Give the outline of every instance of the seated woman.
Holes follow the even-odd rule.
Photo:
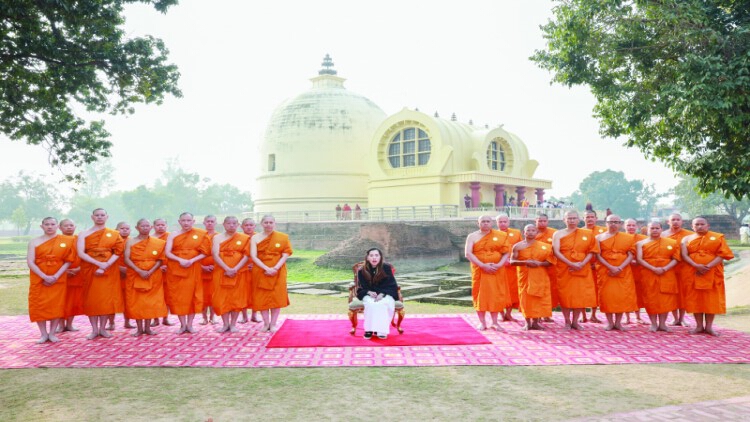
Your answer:
[[[398,296],[398,287],[391,266],[384,263],[382,252],[377,248],[372,248],[367,251],[364,265],[358,272],[359,287],[356,296],[364,303],[364,338],[369,339],[376,333],[379,339],[386,339],[389,331],[395,308],[395,301]]]

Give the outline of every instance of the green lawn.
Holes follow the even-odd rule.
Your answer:
[[[16,241],[15,238],[4,237],[0,237],[0,255],[21,255],[25,257],[27,252],[28,240],[27,238],[17,238],[21,241]]]
[[[287,265],[288,274],[287,278],[289,283],[300,283],[323,282],[346,280],[352,279],[353,275],[351,270],[347,269],[338,269],[322,267],[318,267],[313,262],[328,251],[312,250],[295,250],[293,254],[290,258]]]

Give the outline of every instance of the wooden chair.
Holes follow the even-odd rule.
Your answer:
[[[364,306],[357,298],[356,294],[359,286],[358,271],[365,265],[365,261],[360,261],[353,266],[352,268],[354,275],[353,281],[349,286],[349,293],[348,302],[349,306],[348,315],[352,325],[350,332],[351,335],[354,335],[358,324],[358,314],[364,312]],[[405,315],[405,310],[403,298],[400,285],[398,288],[398,299],[396,297],[394,317],[390,324],[395,327],[400,334],[403,334],[403,329],[400,327]],[[394,274],[396,273],[395,267],[391,266]],[[360,303],[351,303],[355,300]]]

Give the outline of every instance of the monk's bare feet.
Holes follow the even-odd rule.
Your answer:
[[[262,322],[262,321],[255,317],[251,318],[250,321],[254,323],[258,323]]]
[[[565,328],[570,330],[571,328],[572,330],[572,324],[568,322],[565,323]]]
[[[656,332],[658,331],[658,327],[655,325],[651,325],[649,328],[649,332]]]
[[[531,329],[536,330],[542,330],[546,329],[537,321],[533,321],[531,325]]]
[[[49,341],[53,343],[56,343],[60,341],[60,339],[54,334],[49,334]]]
[[[129,320],[127,320],[124,325],[124,328],[126,329],[130,329],[137,328],[131,324]]]
[[[80,330],[72,325],[69,326],[66,326],[64,330],[62,331],[75,332],[79,331]]]
[[[706,329],[702,328],[703,327],[698,328],[697,327],[689,331],[690,334],[700,334],[706,331],[704,330]]]
[[[112,336],[112,334],[110,332],[105,329],[106,330],[102,330],[99,335],[105,338],[111,338]]]
[[[110,324],[109,322],[105,329],[108,330],[115,330],[115,327],[114,322],[110,322]]]
[[[583,330],[584,328],[580,325],[577,323],[573,323],[570,328],[573,330]]]
[[[157,333],[151,330],[150,327],[149,328],[147,324],[146,327],[144,329],[144,334],[149,335],[156,335]]]
[[[138,337],[143,334],[143,332],[139,330],[136,330],[135,332],[131,334],[131,336],[136,337]]]
[[[163,318],[162,323],[163,325],[168,326],[173,326],[176,324],[171,322],[166,318]]]
[[[238,322],[241,324],[245,324],[249,321],[246,319],[240,319]]]
[[[503,322],[507,322],[514,321],[514,320],[510,314],[503,314]]]
[[[599,320],[594,314],[589,320],[590,323],[600,323],[603,321]]]
[[[45,335],[42,335],[39,340],[36,341],[37,344],[42,344],[48,341],[49,339],[49,337]]]
[[[661,326],[659,327],[658,327],[657,331],[667,332],[668,333],[672,331],[668,329],[667,326]]]
[[[546,322],[551,323],[555,321],[550,317],[546,317],[541,320],[544,322]]]
[[[234,326],[231,326],[229,329],[229,331],[232,333],[236,333],[240,331]]]
[[[712,329],[714,328],[707,328],[703,330],[705,331],[704,332],[712,336],[716,336],[717,338],[721,334]],[[50,339],[52,342],[52,335],[50,335]]]
[[[500,327],[499,325],[495,323],[496,324],[492,324],[490,328],[495,331],[500,331]]]
[[[476,326],[476,327],[479,331],[483,331],[487,330],[487,328],[486,324],[481,324],[481,323]]]
[[[269,325],[268,331],[272,333],[274,333],[278,331],[278,327],[277,327],[273,325],[271,325],[270,327]]]
[[[63,325],[58,325],[58,326],[55,331],[57,333],[63,332],[64,330],[64,329]]]
[[[99,336],[99,334],[95,332],[93,332],[87,336],[86,337],[87,340],[92,340]]]
[[[612,325],[608,324],[604,327],[604,331],[610,331],[614,329],[615,327]]]
[[[683,320],[684,321],[681,321],[679,325],[685,327],[690,327],[690,326],[687,322]]]
[[[217,324],[217,321],[216,320],[212,318],[212,320],[211,318],[209,322],[212,326],[213,325]]]
[[[208,323],[209,322],[205,319],[204,319],[198,324],[203,325],[207,325]]]
[[[644,320],[639,318],[637,320],[637,324],[642,325],[648,324],[650,323]]]
[[[229,330],[229,326],[225,325],[215,331],[218,333],[223,333],[228,331]]]
[[[583,323],[587,323],[588,321],[588,319],[585,313],[583,313],[581,322]]]
[[[186,332],[187,328],[186,326],[180,326],[176,332],[176,334],[181,334]]]
[[[159,319],[157,318],[153,320],[150,325],[152,327],[159,326],[160,324]]]
[[[614,329],[624,332],[628,330],[628,329],[619,324],[615,324]]]
[[[197,332],[197,331],[193,326],[189,325],[188,326],[186,330],[189,333],[193,334]]]
[[[522,331],[528,331],[532,329],[529,325],[524,323],[524,324],[521,328]]]
[[[677,320],[673,321],[670,325],[675,326],[681,326],[683,324],[682,321]]]

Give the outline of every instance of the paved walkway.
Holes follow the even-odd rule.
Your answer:
[[[674,405],[636,411],[576,419],[577,422],[588,421],[641,421],[645,422],[660,421],[750,421],[750,395],[722,400],[693,403],[682,405]]]

